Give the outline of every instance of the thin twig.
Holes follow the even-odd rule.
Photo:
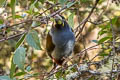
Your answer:
[[[10,36],[6,38],[1,39],[0,42],[7,40],[9,40],[19,36],[27,32],[28,31],[23,31],[25,32],[22,32],[18,34]]]
[[[113,63],[112,61],[112,70],[111,71],[114,69],[114,65],[115,55],[116,51],[115,50],[115,43],[116,45],[115,40],[115,33],[113,27],[113,25],[111,19],[110,20],[110,24],[112,31],[113,40],[112,47],[113,47],[112,50],[111,55],[114,55],[112,59]],[[114,74],[111,73],[111,80],[112,80],[112,75]]]
[[[83,30],[88,20],[92,14],[97,5],[99,1],[100,0],[96,0],[95,5],[94,5],[86,19],[83,20],[75,30],[75,34],[78,30],[78,28],[79,28],[82,23],[83,25],[82,27],[76,36],[77,39],[78,36]]]

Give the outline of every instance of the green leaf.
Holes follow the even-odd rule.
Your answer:
[[[110,22],[105,26],[105,30],[106,28],[107,30],[111,28],[110,26]]]
[[[19,76],[25,75],[27,73],[23,71],[24,72],[19,72],[14,75],[14,77]]]
[[[0,24],[3,24],[4,21],[1,19],[0,20]]]
[[[16,65],[17,64],[14,64],[13,60],[13,56],[11,62],[10,74],[10,78],[13,79],[15,71]],[[21,45],[24,40],[24,39],[26,35],[27,34],[23,34],[23,35],[17,43],[16,45],[16,49]]]
[[[26,51],[25,53],[25,48],[23,47],[18,47],[15,52],[13,58],[14,65],[15,63],[17,65],[19,69],[24,70],[25,57]]]
[[[30,11],[29,13],[32,14],[33,12],[34,6],[35,8],[34,4],[31,4],[29,12]]]
[[[11,80],[9,76],[0,76],[0,80]]]
[[[112,24],[115,24],[117,21],[118,17],[116,17],[112,19]]]
[[[39,76],[39,73],[34,73],[33,76]]]
[[[62,71],[60,71],[55,74],[55,75],[57,78],[61,78],[62,74],[63,75]]]
[[[63,7],[67,1],[68,0],[59,0],[59,2]]]
[[[97,34],[101,36],[102,35],[108,32],[109,31],[101,31]]]
[[[22,44],[26,36],[26,32],[25,34],[23,34],[21,38],[19,40],[16,45],[16,49]]]
[[[27,43],[32,47],[38,50],[41,50],[40,41],[38,35],[39,34],[35,31],[33,30],[27,34],[26,39]]]
[[[15,18],[15,10],[16,0],[11,0],[11,3],[10,3],[12,11],[12,17]]]
[[[23,18],[23,17],[19,15],[15,15],[15,19]]]
[[[31,67],[29,66],[25,69],[29,72],[31,71]]]
[[[107,40],[113,38],[110,36],[106,36],[108,37],[105,37],[99,40],[98,43],[99,44],[100,44],[106,41]]]
[[[73,2],[68,2],[67,4],[67,8],[68,8],[74,5],[77,1]]]
[[[16,66],[13,61],[13,55],[12,58],[11,63],[10,74],[10,78],[13,79],[15,77],[13,76],[15,72],[15,68]]]
[[[105,30],[111,29],[110,24],[110,22],[107,22],[107,24],[98,26],[100,27],[102,31]]]
[[[102,57],[107,56],[110,54],[105,53],[101,53],[100,56],[104,56]]]
[[[74,20],[73,20],[75,13],[72,13],[68,18],[68,24],[72,27],[74,27]]]
[[[31,15],[33,12],[34,7],[35,9],[35,5],[37,2],[37,0],[35,0],[30,6],[30,7],[29,11]]]

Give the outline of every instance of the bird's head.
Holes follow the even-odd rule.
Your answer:
[[[64,27],[65,22],[65,18],[64,17],[60,15],[56,15],[55,17],[54,15],[54,21],[53,26],[58,27],[56,28]]]

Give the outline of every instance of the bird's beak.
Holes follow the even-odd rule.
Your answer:
[[[64,28],[64,23],[62,17],[60,15],[56,15],[55,17],[54,15],[55,20],[55,24],[58,24],[63,26]]]
[[[55,15],[55,17],[54,15],[55,19],[63,20],[61,19],[63,18],[59,15]]]
[[[63,22],[62,21],[62,17],[58,15],[56,15],[55,18],[55,22],[56,24],[60,24],[60,26]]]

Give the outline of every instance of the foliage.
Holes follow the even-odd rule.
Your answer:
[[[108,3],[109,0],[23,0],[0,0],[0,51],[0,80],[26,80],[30,79],[33,80],[40,79],[51,80],[55,79],[60,80],[71,80],[75,79],[82,80],[92,80],[105,79],[105,78],[113,80],[117,79],[119,80],[119,74],[120,70],[119,66],[120,62],[119,57],[120,47],[119,42],[120,44],[120,23],[119,0],[112,0],[112,2]],[[74,31],[76,38],[76,42],[78,46],[74,48],[76,48],[74,54],[70,59],[66,60],[67,64],[63,64],[63,67],[58,68],[53,71],[49,73],[52,64],[51,60],[47,59],[45,53],[45,41],[46,35],[52,25],[53,20],[52,19],[56,14],[60,14],[64,16]]]

